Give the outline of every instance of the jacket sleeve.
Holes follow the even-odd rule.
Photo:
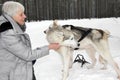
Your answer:
[[[15,34],[13,30],[8,30],[8,32],[2,32],[1,35],[3,44],[5,49],[7,50],[12,54],[22,59],[27,61],[31,61],[37,59],[41,57],[49,54],[49,51],[48,46],[44,46],[36,49],[34,50],[32,50],[30,46],[26,45],[21,39],[19,35]]]

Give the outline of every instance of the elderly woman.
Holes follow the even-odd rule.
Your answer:
[[[12,1],[8,1],[4,3],[2,9],[2,13],[3,13],[0,17],[0,80],[33,80],[33,66],[32,61],[33,61],[39,58],[49,54],[49,50],[52,49],[56,50],[61,46],[57,43],[53,43],[42,47],[39,47],[32,51],[31,44],[28,34],[24,33],[25,29],[25,21],[26,15],[24,13],[24,6],[21,4],[17,2]]]

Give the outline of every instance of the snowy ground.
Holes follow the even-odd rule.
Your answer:
[[[120,18],[103,18],[99,19],[83,19],[77,20],[79,19],[62,20],[58,20],[58,23],[62,25],[65,24],[72,24],[78,26],[86,27],[97,28],[105,29],[109,30],[111,34],[112,36],[114,36],[109,38],[110,48],[111,53],[114,59],[119,65],[120,66],[120,47]],[[34,65],[35,73],[37,80],[61,80],[62,76],[62,71],[61,73],[62,65],[61,59],[59,54],[54,51],[51,50],[50,53],[50,55],[44,57],[37,60],[36,64]],[[71,69],[70,69],[69,73],[68,80],[117,80],[117,75],[111,66],[108,65],[108,66],[107,70],[101,70],[99,69],[101,65],[98,62],[96,65],[93,69],[87,69],[85,65],[83,68],[81,68],[79,63],[75,63]],[[43,32],[46,28],[47,29],[52,22],[52,20],[49,21],[47,20],[43,21],[33,22],[26,22],[27,28],[27,32],[30,36],[32,44],[33,49],[39,46],[47,45],[48,43]],[[75,58],[77,54],[82,54],[84,55],[86,60],[91,61],[84,50],[82,51],[75,51],[73,55],[74,59]],[[98,57],[96,54],[96,58]]]

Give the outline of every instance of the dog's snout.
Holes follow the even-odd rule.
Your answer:
[[[78,50],[80,45],[78,42],[77,46],[79,47],[75,48],[74,49],[74,50]]]

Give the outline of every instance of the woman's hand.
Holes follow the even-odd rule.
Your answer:
[[[48,47],[50,48],[48,49],[52,49],[56,50],[60,48],[60,47],[59,43],[50,43]]]

